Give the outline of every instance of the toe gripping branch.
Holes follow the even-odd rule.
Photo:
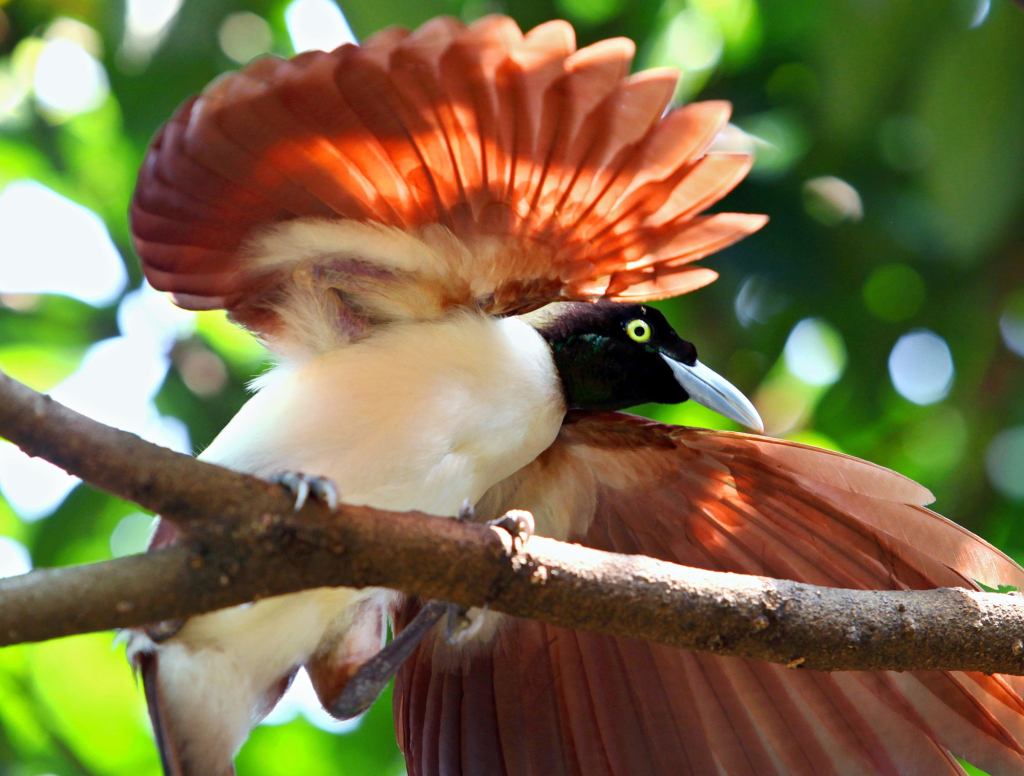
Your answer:
[[[369,708],[403,664],[412,654],[423,639],[438,622],[445,618],[445,638],[451,644],[457,644],[472,636],[478,629],[480,614],[474,615],[464,607],[456,604],[432,599],[426,603],[404,629],[373,657],[360,666],[328,710],[335,717],[345,719],[353,717]],[[521,550],[535,530],[533,516],[527,511],[514,510],[485,524],[506,531],[511,538],[511,548],[514,553]],[[464,522],[477,522],[476,512],[467,500],[459,511],[457,519]]]
[[[283,471],[270,479],[288,490],[295,497],[294,510],[298,513],[311,495],[332,510],[337,508],[339,501],[339,497],[337,488],[333,481],[327,478],[315,476],[293,471]]]

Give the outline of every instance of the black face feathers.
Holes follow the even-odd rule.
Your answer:
[[[601,302],[559,304],[549,316],[541,316],[535,325],[551,347],[569,408],[600,410],[619,409],[647,402],[676,403],[686,401],[688,397],[662,356],[690,365],[696,364],[697,354],[695,345],[680,338],[659,311],[649,306]]]

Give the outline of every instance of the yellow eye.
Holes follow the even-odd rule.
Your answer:
[[[651,339],[652,333],[651,326],[645,321],[641,319],[636,319],[629,321],[626,325],[626,331],[629,337],[636,342],[641,343],[647,342]]]

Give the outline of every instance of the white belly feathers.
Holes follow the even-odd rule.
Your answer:
[[[463,312],[440,321],[403,324],[384,328],[366,340],[297,363],[281,366],[260,381],[262,386],[202,455],[203,459],[264,477],[289,470],[333,479],[342,501],[395,510],[415,509],[444,516],[455,515],[464,501],[476,502],[486,490],[533,460],[555,440],[566,410],[548,345],[531,326],[515,318],[496,319]],[[387,592],[338,588],[307,591],[191,618],[174,637],[156,647],[140,632],[133,633],[129,650],[158,650],[160,691],[169,725],[189,746],[188,758],[195,763],[227,762],[243,741],[249,727],[265,713],[267,691],[315,653],[336,649],[351,625],[354,605],[372,595],[385,600]]]

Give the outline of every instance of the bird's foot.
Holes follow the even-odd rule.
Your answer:
[[[510,510],[503,515],[495,519],[486,521],[486,525],[502,529],[511,536],[514,551],[520,550],[535,532],[535,523],[533,515],[529,512],[524,510]],[[462,504],[456,516],[457,520],[461,522],[480,522],[479,518],[472,503],[467,498]]]
[[[487,618],[487,610],[478,608],[469,609],[453,603],[446,603],[445,638],[448,643],[456,646],[472,640],[481,630]],[[511,510],[500,517],[486,522],[487,526],[498,528],[508,533],[511,538],[512,551],[516,552],[522,549],[535,530],[534,518],[530,512],[522,510]],[[479,522],[479,518],[468,498],[462,505],[456,517],[461,522]]]
[[[510,510],[500,517],[487,522],[488,526],[502,529],[510,535],[512,542],[512,548],[515,553],[522,550],[535,531],[535,523],[533,515],[529,512],[524,510]]]
[[[339,497],[337,488],[333,481],[327,478],[315,476],[293,471],[284,471],[272,477],[271,480],[288,490],[295,497],[294,509],[297,513],[303,507],[310,495],[319,500],[332,510],[336,508],[339,502]]]
[[[486,618],[486,610],[478,608],[468,609],[460,605],[452,603],[447,603],[444,633],[446,642],[451,645],[456,646],[470,642],[481,630]]]
[[[160,643],[167,640],[177,634],[185,623],[183,618],[161,621],[143,626],[142,630],[153,642]]]

